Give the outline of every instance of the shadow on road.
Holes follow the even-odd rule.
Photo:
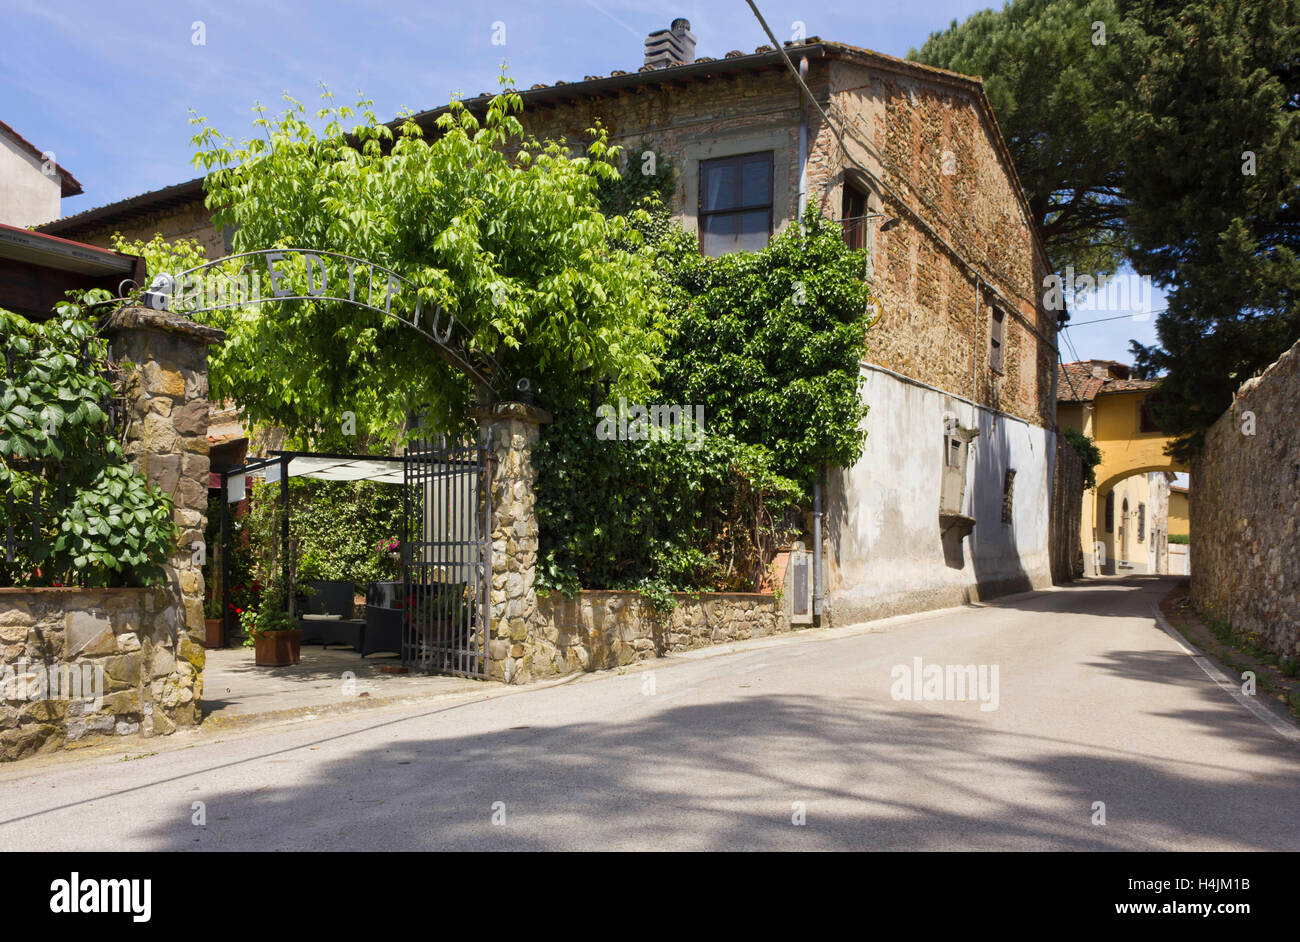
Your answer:
[[[638,722],[589,722],[468,734],[458,733],[455,710],[379,724],[338,737],[396,735],[396,740],[324,766],[293,788],[202,789],[209,825],[201,832],[189,824],[186,792],[201,776],[177,784],[177,823],[139,835],[157,849],[577,849],[587,847],[777,849],[803,846],[848,849],[1134,849],[1172,843],[1285,850],[1297,847],[1295,763],[1275,762],[1276,774],[1245,775],[1228,766],[1152,759],[1134,752],[1096,749],[1067,741],[997,732],[962,716],[892,710],[870,702],[809,696],[753,696],[740,701],[668,708]],[[328,739],[253,760],[294,763]],[[1090,823],[1094,801],[1107,803],[1107,826]],[[808,826],[791,826],[793,802],[805,803]],[[491,824],[496,802],[504,802],[505,826]],[[1046,806],[1069,809],[1060,815],[1038,810]]]

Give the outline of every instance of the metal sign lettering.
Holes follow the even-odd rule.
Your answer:
[[[479,387],[491,390],[496,364],[488,357],[469,348],[464,342],[451,343],[458,321],[437,305],[426,311],[415,284],[392,270],[372,262],[331,251],[289,248],[249,251],[209,262],[174,275],[157,274],[143,299],[150,308],[188,315],[240,308],[267,302],[300,301],[345,303],[392,317],[429,339],[440,357],[469,376]],[[306,294],[296,294],[285,262],[292,255],[302,260]],[[208,271],[238,259],[265,259],[266,277],[249,263],[236,274]],[[392,311],[393,301],[405,287],[416,296],[415,310],[408,314]],[[335,269],[346,269],[346,294],[342,294],[342,271],[331,278],[327,259],[342,262]],[[364,298],[357,297],[361,287]],[[264,295],[263,284],[270,290]]]

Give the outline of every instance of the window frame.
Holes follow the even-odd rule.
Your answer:
[[[772,148],[737,154],[699,160],[697,174],[698,185],[696,226],[698,250],[704,256],[707,224],[709,218],[722,216],[739,216],[767,209],[767,245],[774,235],[776,187],[775,173],[776,153]],[[745,204],[743,200],[743,181],[740,206],[723,210],[705,210],[706,189],[705,176],[707,168],[727,164],[735,164],[739,171],[747,161],[760,156],[766,159],[768,173],[767,204]]]
[[[869,249],[867,217],[871,215],[872,194],[867,190],[854,184],[854,182],[846,178],[842,184],[841,211],[840,221],[845,243],[852,250]],[[861,213],[851,213],[850,203],[861,201]]]
[[[1143,397],[1138,404],[1138,433],[1143,434],[1160,434],[1161,430],[1155,412],[1155,407],[1159,399],[1159,393],[1153,392]],[[1146,427],[1148,415],[1150,419],[1150,427]]]
[[[1006,317],[1006,311],[999,305],[995,303],[990,306],[989,347],[989,365],[991,370],[999,375],[1005,375]]]

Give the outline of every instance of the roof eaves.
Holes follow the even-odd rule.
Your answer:
[[[78,195],[84,192],[82,186],[70,172],[56,161],[54,165],[60,174],[61,188],[61,196],[66,197]],[[45,160],[44,153],[5,122],[0,121],[0,129],[15,139],[18,144],[28,151],[39,160]]]
[[[621,92],[660,85],[679,85],[702,81],[724,74],[784,67],[784,62],[780,51],[772,50],[725,58],[704,58],[688,64],[585,79],[580,81],[537,86],[529,89],[516,89],[525,106],[572,99],[590,99]],[[786,46],[788,52],[797,48],[799,56],[824,57],[831,44],[818,41]],[[423,128],[451,109],[449,104],[414,114],[410,117]],[[474,112],[485,108],[492,95],[485,92],[472,98],[461,100],[460,104]],[[400,124],[403,119],[390,122],[390,127]]]
[[[188,181],[145,193],[103,206],[91,209],[38,226],[36,230],[52,234],[57,234],[80,231],[86,228],[105,226],[201,199],[203,195],[203,176]]]

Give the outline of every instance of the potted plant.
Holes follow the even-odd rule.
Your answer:
[[[241,616],[241,626],[246,636],[244,644],[255,648],[255,665],[260,666],[285,666],[298,664],[300,660],[300,644],[303,633],[294,617],[288,613],[280,610],[246,609]]]
[[[222,598],[216,593],[210,590],[205,597],[204,604],[204,612],[205,634],[203,643],[205,648],[218,648],[224,645],[222,613]]]

